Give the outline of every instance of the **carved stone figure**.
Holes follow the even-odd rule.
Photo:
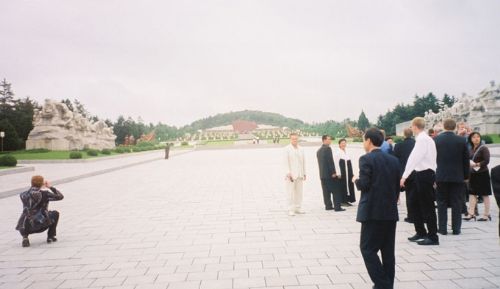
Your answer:
[[[80,150],[85,148],[102,149],[106,148],[111,149],[115,147],[115,136],[112,131],[103,121],[99,121],[92,124],[90,121],[77,112],[71,112],[64,103],[57,102],[52,100],[46,99],[41,110],[35,110],[33,121],[34,128],[29,135],[26,144],[26,149],[31,149],[44,148],[52,150]]]
[[[430,128],[441,122],[447,118],[452,118],[459,122],[467,122],[472,129],[473,130],[481,132],[483,134],[496,134],[500,133],[500,85],[496,85],[494,81],[491,81],[489,86],[480,92],[477,97],[470,96],[464,93],[452,107],[442,109],[437,113],[427,112],[424,117],[426,120],[428,128]]]

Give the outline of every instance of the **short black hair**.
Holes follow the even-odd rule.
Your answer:
[[[364,135],[364,140],[370,139],[373,145],[377,147],[380,147],[382,144],[384,140],[384,136],[382,132],[379,129],[375,128],[371,128],[367,130]]]
[[[474,132],[473,132],[468,136],[467,141],[473,148],[474,146],[474,144],[472,142],[472,137],[476,135],[477,135],[481,138],[479,139],[482,139],[482,137],[480,133],[476,131]]]
[[[326,140],[329,136],[331,139],[331,136],[327,135],[322,135],[322,141]]]
[[[347,142],[345,138],[341,138],[338,142],[338,144],[339,144],[344,141]]]

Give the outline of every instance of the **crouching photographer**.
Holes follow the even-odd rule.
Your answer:
[[[20,196],[23,206],[23,211],[17,225],[16,230],[18,230],[23,237],[22,242],[22,247],[29,247],[30,243],[28,238],[29,234],[40,233],[48,229],[47,238],[47,243],[51,243],[57,241],[56,236],[56,229],[59,218],[59,211],[48,211],[48,205],[50,201],[56,201],[61,200],[65,197],[55,187],[51,187],[48,181],[44,181],[43,176],[33,176],[31,180],[31,189],[20,194]]]

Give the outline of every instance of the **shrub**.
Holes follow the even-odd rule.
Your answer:
[[[489,135],[483,135],[481,136],[482,140],[486,143],[484,144],[492,144],[493,142],[493,140],[491,136]]]
[[[70,159],[81,159],[83,156],[81,152],[77,151],[72,151],[69,156]]]
[[[151,147],[155,146],[155,143],[154,142],[142,141],[138,143],[137,142],[136,146],[141,147]]]
[[[88,149],[86,152],[88,156],[97,156],[99,152],[98,150],[94,149]]]
[[[181,142],[181,146],[187,146],[190,144],[186,141],[182,141],[184,142]]]
[[[115,152],[121,154],[125,153],[129,153],[130,152],[130,148],[126,147],[117,147],[115,150]]]
[[[395,144],[403,142],[404,138],[400,136],[394,136],[392,137]]]
[[[134,152],[139,152],[144,151],[147,149],[140,147],[136,147],[132,148],[133,153]]]
[[[27,153],[43,153],[50,152],[50,150],[48,149],[42,148],[38,148],[40,149],[34,149],[24,151]]]
[[[8,154],[0,156],[0,166],[2,166],[15,167],[17,164],[17,160],[13,155]]]
[[[101,152],[101,154],[108,155],[110,155],[111,154],[111,150],[109,149],[102,149]]]

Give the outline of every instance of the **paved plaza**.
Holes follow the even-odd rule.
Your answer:
[[[304,188],[304,207],[306,215],[287,216],[284,188],[283,156],[280,148],[193,151],[175,156],[168,160],[156,159],[137,165],[57,185],[65,196],[64,200],[50,204],[61,213],[57,243],[47,244],[45,234],[30,235],[31,247],[22,249],[20,235],[14,228],[22,209],[18,195],[0,199],[0,289],[34,288],[157,289],[235,289],[252,288],[285,289],[368,289],[372,286],[359,251],[360,224],[355,222],[356,205],[343,212],[324,211],[315,152],[318,147],[306,147],[308,178]],[[500,245],[498,235],[498,210],[493,200],[492,207],[493,222],[464,222],[461,236],[440,236],[441,246],[423,247],[405,240],[415,232],[411,224],[398,221],[396,247],[396,288],[465,288],[500,288]],[[0,192],[15,189],[8,181],[25,177],[23,186],[29,184],[30,172],[17,176],[0,176]],[[66,171],[66,164],[52,164],[45,172],[51,171],[50,179],[57,179],[56,173]],[[407,215],[403,197],[399,207],[401,220]],[[362,149],[350,148],[356,164]],[[92,168],[93,163],[81,163],[81,168]]]

